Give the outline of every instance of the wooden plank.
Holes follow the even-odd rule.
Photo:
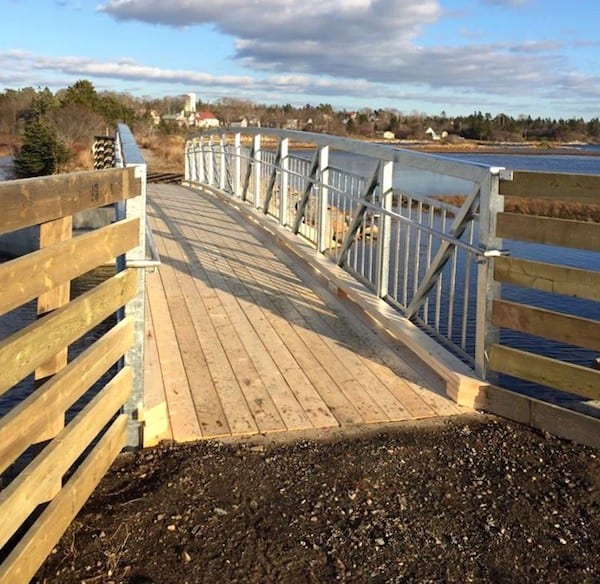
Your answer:
[[[217,317],[219,322],[213,321],[216,332],[226,350],[235,375],[246,398],[247,403],[260,431],[269,432],[284,430],[286,425],[280,413],[284,409],[288,415],[289,423],[295,428],[310,426],[285,382],[272,362],[266,354],[266,350],[260,341],[253,332],[231,291],[231,286],[235,286],[235,279],[228,261],[221,261],[216,264],[216,269],[204,271],[198,263],[194,262],[194,268],[202,271],[198,275],[211,286],[210,295],[204,298],[209,316],[216,314],[223,309],[226,318]],[[189,235],[189,241],[206,241],[214,244],[214,248],[227,246],[227,236],[216,236],[208,230],[190,230],[182,228],[183,236]],[[242,242],[237,252],[243,252]],[[207,305],[208,298],[213,298]],[[220,260],[226,259],[220,256]]]
[[[334,427],[339,424],[296,360],[288,347],[279,336],[266,316],[264,311],[252,301],[248,293],[244,298],[240,298],[240,303],[245,313],[251,321],[256,332],[282,376],[312,426],[316,428]]]
[[[0,265],[0,288],[3,292],[0,298],[0,315],[5,313],[32,299],[107,262],[137,245],[139,230],[139,218],[135,218],[115,223],[54,245],[6,262]]]
[[[541,244],[595,251],[600,251],[600,223],[595,223],[534,216],[515,213],[497,213],[497,237],[521,241],[527,241]]]
[[[175,441],[188,441],[200,439],[202,434],[196,417],[193,413],[194,407],[189,388],[189,382],[177,340],[175,327],[170,314],[168,303],[168,296],[170,292],[165,289],[162,280],[162,273],[167,266],[164,262],[156,273],[147,275],[147,290],[151,308],[154,326],[155,336],[163,377],[167,406],[171,422],[173,437]]]
[[[495,386],[489,386],[486,390],[486,397],[480,408],[486,411],[533,427],[560,437],[596,448],[600,448],[600,419],[591,417],[584,414],[551,404]]]
[[[232,431],[211,374],[207,360],[213,357],[215,353],[209,346],[214,342],[203,343],[203,339],[208,333],[212,338],[213,332],[210,323],[199,325],[199,319],[208,319],[192,277],[192,270],[179,245],[175,241],[161,235],[160,240],[161,249],[175,262],[182,266],[178,271],[163,265],[162,275],[169,276],[170,285],[175,287],[176,293],[170,292],[169,301],[178,303],[177,309],[172,311],[176,334],[188,380],[189,388],[193,402],[191,410],[195,413],[204,437],[216,437],[230,435]],[[245,410],[246,422],[236,425],[236,433],[247,433],[249,427],[256,429],[249,412]],[[155,219],[153,223],[162,234],[167,233],[171,227],[163,221]],[[230,391],[238,393],[237,402],[243,406],[244,399],[235,380]],[[213,341],[218,344],[218,338]]]
[[[189,270],[192,277],[183,277],[179,271],[170,274],[170,282],[177,286],[179,298],[185,300],[196,338],[196,342],[179,327],[178,334],[183,344],[189,346],[189,361],[194,360],[198,361],[195,378],[190,379],[190,387],[193,393],[196,413],[201,426],[213,435],[222,435],[228,428],[232,435],[254,434],[258,432],[258,428],[233,370],[228,354],[223,346],[208,312],[206,301],[207,296],[214,298],[214,292],[200,280],[183,256],[179,246],[171,243],[168,238],[161,235],[171,231],[183,240],[182,234],[177,234],[174,224],[155,220],[157,242],[161,247],[161,254]],[[162,272],[168,275],[170,267],[163,265]],[[174,206],[170,206],[170,212],[174,213]],[[190,210],[186,205],[186,214]],[[183,308],[178,313],[181,317]],[[217,314],[213,310],[213,318]]]
[[[600,399],[600,371],[589,368],[567,363],[561,361],[520,350],[499,345],[492,345],[490,352],[490,368],[495,371],[530,381],[595,400]]]
[[[558,200],[557,201],[599,204],[598,195],[600,191],[600,176],[562,173],[552,173],[532,171],[512,171],[512,180],[500,180],[499,191],[502,196]]]
[[[600,350],[600,322],[595,320],[582,318],[543,309],[502,300],[494,299],[492,309],[492,323],[497,326],[530,334],[537,336],[562,342],[593,350]]]
[[[369,358],[363,357],[362,359],[365,365],[386,385],[396,398],[408,411],[411,418],[421,418],[432,417],[439,413],[431,404],[426,402],[421,395],[415,391],[417,383],[410,378],[416,375],[410,375],[409,368],[405,363],[398,364],[393,370],[375,358]],[[457,413],[453,407],[451,414]],[[449,406],[454,405],[450,401]],[[440,395],[436,397],[443,399]]]
[[[40,248],[45,248],[72,238],[72,216],[66,216],[40,225]],[[65,281],[44,292],[37,299],[37,314],[40,316],[69,303],[70,297],[70,281]],[[65,347],[40,366],[35,371],[35,379],[40,380],[56,373],[67,365],[68,347]],[[64,423],[61,415],[55,428],[50,435],[55,435]],[[44,274],[45,270],[40,270]]]
[[[193,318],[211,374],[229,420],[230,424],[240,421],[238,414],[233,415],[245,402],[243,394],[239,393],[239,399],[230,394],[239,391],[237,381],[233,373],[213,325],[215,319],[222,318],[217,311],[220,303],[213,290],[202,281],[202,272],[198,270],[196,262],[186,263],[195,279],[198,294],[211,306],[213,322],[210,320],[204,303],[193,301],[194,295],[186,290],[184,294],[189,301],[189,308]],[[336,426],[337,422],[296,360],[297,351],[289,349],[270,324],[264,317],[273,315],[269,309],[262,311],[259,307],[269,305],[250,297],[247,293],[243,296],[248,299],[248,304],[254,309],[253,321],[255,330],[264,340],[265,336],[285,349],[281,356],[283,360],[280,366],[282,374],[293,389],[296,397],[301,402],[308,416],[316,427]],[[203,218],[202,226],[208,231],[216,227],[223,231],[222,220],[228,220],[226,231],[236,238],[236,245],[245,232],[221,211],[214,208],[214,204],[203,199],[195,199],[195,213]],[[202,245],[201,252],[197,252],[198,260],[206,270],[213,270],[218,258],[213,254],[214,244]],[[189,216],[190,210],[188,204],[176,198],[177,205],[173,205],[173,193],[169,193],[169,212],[173,213],[175,207],[180,208]],[[313,374],[317,381],[327,387],[327,372],[320,369]],[[299,351],[309,352],[303,344],[298,344]],[[290,326],[283,319],[279,319],[283,326]],[[236,294],[242,294],[240,290],[236,287]],[[251,416],[248,411],[248,418],[254,424]],[[227,249],[231,249],[231,244],[226,244]],[[262,316],[264,320],[254,321]],[[253,250],[260,249],[255,244]],[[253,291],[257,287],[252,285]],[[330,381],[333,390],[334,384]],[[204,235],[199,238],[204,240]]]
[[[67,305],[58,309],[0,342],[0,395],[10,388],[53,355],[61,348],[68,345],[116,311],[135,295],[137,286],[137,275],[135,270],[130,269],[118,274],[77,298]]]
[[[351,425],[361,423],[364,419],[349,399],[340,389],[329,370],[317,358],[306,343],[306,339],[301,336],[299,327],[292,325],[273,303],[272,298],[259,287],[250,287],[249,291],[254,302],[260,306],[269,307],[264,313],[268,321],[291,353],[301,369],[311,383],[330,412],[340,424]]]
[[[4,472],[9,465],[33,443],[39,442],[41,437],[47,433],[46,426],[60,414],[62,414],[78,399],[126,352],[133,342],[133,330],[134,322],[132,317],[127,317],[119,323],[42,386],[12,409],[2,419],[0,425],[0,473]]]
[[[339,333],[330,324],[327,318],[327,313],[320,315],[313,309],[297,303],[294,307],[314,332],[318,333],[324,344],[338,360],[361,388],[364,395],[369,398],[382,413],[389,422],[411,418],[411,414],[397,398],[396,392],[392,390],[376,376],[360,357],[360,347],[348,348],[353,342],[356,332],[346,325]],[[340,316],[335,312],[332,318],[340,324]],[[399,385],[403,382],[398,378],[394,385]],[[413,392],[404,383],[404,389]],[[335,309],[328,304],[331,311]]]
[[[46,508],[32,526],[7,557],[0,567],[0,584],[12,584],[20,582],[29,582],[73,520],[111,465],[125,444],[127,421],[127,415],[119,415],[72,476],[61,491]]]
[[[511,257],[496,257],[494,261],[494,278],[498,281],[536,289],[554,293],[600,301],[600,272],[596,272]]]
[[[0,206],[2,210],[2,216],[0,220],[0,234],[50,221],[88,209],[104,206],[121,200],[139,196],[141,192],[141,178],[136,178],[136,167],[122,169],[112,169],[56,175],[41,178],[24,179],[0,183]]]
[[[302,336],[302,327],[290,326],[290,322],[277,303],[277,297],[292,295],[299,302],[306,301],[307,297],[313,297],[314,293],[285,265],[274,259],[273,253],[261,245],[262,241],[259,234],[250,233],[236,224],[232,218],[226,232],[236,239],[236,259],[244,252],[246,243],[248,247],[245,255],[250,258],[249,262],[230,261],[230,266],[236,266],[228,280],[234,282],[238,279],[247,283],[244,287],[250,294],[254,303],[267,308],[265,312],[271,325],[277,329],[277,334],[289,348],[295,359],[320,395],[312,403],[323,402],[313,412],[329,425],[332,421],[329,416],[335,408],[334,416],[345,423],[360,423],[363,419],[356,408],[344,394],[342,390],[342,381],[331,376],[327,365],[322,364],[311,347]],[[213,245],[213,249],[229,250],[231,246],[226,242],[211,239],[211,230],[209,225],[205,236]],[[280,314],[283,318],[270,318],[273,311]],[[361,402],[370,403],[370,398],[361,396]],[[243,293],[236,287],[236,296]],[[314,363],[307,369],[306,363]],[[217,282],[215,287],[217,291],[220,286]],[[211,208],[215,205],[208,202]],[[282,293],[274,292],[274,288]],[[256,237],[260,242],[257,246]],[[223,262],[215,264],[221,266]],[[245,264],[246,268],[240,267]]]
[[[39,504],[49,500],[48,492],[84,451],[126,401],[131,391],[132,381],[132,370],[126,366],[115,376],[49,444],[0,494],[0,516],[2,516],[2,529],[0,533],[0,548],[4,545]]]
[[[143,446],[148,447],[156,445],[162,440],[172,440],[173,438],[166,398],[165,388],[153,323],[150,302],[146,291],[145,309],[146,313],[145,323],[144,366],[143,426]],[[157,276],[156,272],[146,274],[146,281]]]

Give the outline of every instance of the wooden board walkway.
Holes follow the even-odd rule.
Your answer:
[[[465,412],[444,396],[439,381],[430,373],[417,367],[406,348],[391,347],[383,338],[346,310],[343,304],[279,248],[271,236],[237,216],[237,212],[217,198],[174,185],[148,185],[148,212],[162,264],[156,272],[147,275],[147,334],[145,394],[146,445],[164,439],[187,440],[383,423],[458,414]]]

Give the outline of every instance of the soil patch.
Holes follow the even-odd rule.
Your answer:
[[[182,445],[164,444],[156,449],[122,454],[38,574],[38,582],[216,583],[311,582],[599,582],[600,464],[597,451],[548,436],[494,417],[458,417],[434,424],[418,424],[374,434],[317,441],[219,443],[211,441]]]

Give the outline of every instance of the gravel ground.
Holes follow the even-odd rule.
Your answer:
[[[164,444],[155,449],[122,454],[38,574],[37,582],[211,583],[432,582],[530,582],[590,583],[600,581],[599,503],[600,465],[597,452],[496,418],[470,416],[349,437],[273,442],[269,440],[227,444],[213,441],[182,445]]]

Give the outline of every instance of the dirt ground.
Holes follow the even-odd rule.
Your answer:
[[[276,442],[267,440],[227,444],[211,441],[183,445],[164,444],[155,449],[122,454],[37,575],[36,582],[202,583],[439,582],[531,582],[590,583],[600,581],[600,463],[597,452],[496,418],[471,416],[435,423],[421,423],[358,436]]]

